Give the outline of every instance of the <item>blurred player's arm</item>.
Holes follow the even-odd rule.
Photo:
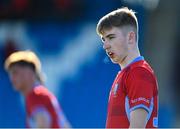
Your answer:
[[[51,127],[51,116],[48,111],[44,108],[42,109],[37,112],[33,114],[34,121],[36,126],[36,128],[47,128]]]
[[[132,111],[131,110],[130,117],[130,127],[128,128],[145,128],[146,126],[147,119],[148,113],[144,108],[138,108],[136,109]]]

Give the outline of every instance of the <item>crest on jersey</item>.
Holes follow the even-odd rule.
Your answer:
[[[113,89],[113,94],[116,95],[117,93],[117,92],[119,85],[120,84],[116,83]]]

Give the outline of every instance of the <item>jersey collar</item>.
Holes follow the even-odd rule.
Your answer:
[[[139,56],[135,58],[129,65],[138,61],[143,60],[144,60],[144,57],[143,56]]]
[[[134,63],[145,59],[144,58],[143,56],[139,56],[137,57],[130,62],[125,68],[121,69],[121,71],[126,68],[130,65]]]

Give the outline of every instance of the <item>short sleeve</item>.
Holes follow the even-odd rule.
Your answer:
[[[153,98],[153,89],[154,81],[153,74],[149,71],[146,69],[142,67],[137,67],[135,68],[134,68],[130,71],[128,76],[127,79],[126,85],[128,98],[129,98],[129,103],[130,109],[131,111],[136,109],[137,108],[143,108],[147,110],[149,112]]]
[[[49,98],[47,96],[39,95],[34,95],[33,97],[29,98],[29,100],[31,103],[28,108],[30,109],[30,112],[29,116],[28,121],[30,127],[37,127],[37,123],[35,122],[37,122],[36,118],[43,117],[46,122],[47,126],[48,124],[49,126],[50,127],[52,120],[51,114],[48,109]]]

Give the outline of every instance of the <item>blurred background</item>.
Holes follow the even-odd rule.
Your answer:
[[[46,75],[46,87],[55,94],[60,102],[65,114],[73,127],[87,127],[91,128],[96,127],[101,128],[105,127],[108,96],[111,85],[117,73],[120,69],[119,66],[111,63],[102,48],[101,40],[96,33],[96,24],[100,18],[109,12],[123,6],[127,6],[135,10],[139,21],[140,32],[139,33],[139,46],[141,53],[154,69],[158,79],[159,85],[159,127],[180,127],[180,80],[179,76],[180,68],[180,56],[179,52],[180,44],[180,23],[180,0],[169,0],[0,0],[0,84],[1,88],[0,93],[0,128],[12,127],[16,128],[25,127],[25,113],[24,100],[12,87],[7,74],[3,68],[4,61],[9,54],[18,50],[33,50],[40,58],[43,65],[43,71]]]

